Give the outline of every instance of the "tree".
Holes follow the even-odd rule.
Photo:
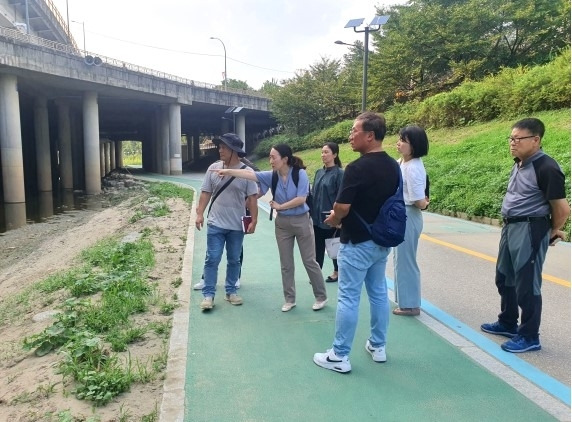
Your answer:
[[[273,94],[272,111],[279,122],[285,125],[287,129],[301,136],[318,129],[322,129],[342,119],[340,116],[348,115],[348,98],[344,96],[345,92],[342,88],[343,81],[340,77],[341,69],[341,61],[321,58],[321,60],[312,65],[309,70],[299,71],[294,78],[284,81],[284,86]]]
[[[245,81],[237,80],[231,78],[227,80],[227,88],[237,90],[249,90],[254,91],[254,89],[248,85],[249,84]],[[222,81],[224,87],[224,80],[223,82]]]
[[[487,75],[496,73],[503,67],[513,67],[520,64],[545,63],[562,48],[570,44],[570,6],[567,0],[411,0],[407,5],[395,6],[380,12],[391,16],[382,33],[373,33],[376,51],[372,53],[370,60],[370,91],[374,109],[384,109],[395,101],[419,98],[453,88],[467,79],[480,79]]]
[[[269,96],[272,98],[275,93],[279,91],[281,87],[277,80],[273,79],[270,81],[265,81],[259,91],[260,92]]]

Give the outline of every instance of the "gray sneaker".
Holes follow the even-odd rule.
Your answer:
[[[233,305],[242,305],[243,301],[241,297],[236,294],[226,294],[224,299]]]
[[[209,310],[213,308],[214,306],[214,298],[210,296],[208,297],[204,297],[200,305],[200,308],[203,310]]]
[[[204,279],[201,279],[200,282],[196,283],[193,287],[193,290],[202,290],[205,284],[204,283]]]

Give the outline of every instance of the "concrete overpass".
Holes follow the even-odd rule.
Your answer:
[[[52,39],[32,35],[19,28],[0,27],[0,150],[2,187],[1,191],[7,230],[26,224],[26,192],[51,192],[60,188],[71,191],[80,189],[90,196],[101,192],[101,178],[114,169],[121,166],[121,140],[137,140],[143,143],[143,165],[146,170],[164,174],[181,174],[183,162],[195,160],[200,156],[199,143],[202,139],[233,130],[246,140],[246,149],[249,153],[255,138],[276,125],[269,112],[270,100],[257,93],[226,91],[212,85],[188,80],[92,53],[80,51],[67,35],[66,28],[61,29],[62,19],[45,14],[43,19],[61,30],[37,29],[44,34],[50,33]],[[28,6],[43,3],[39,0],[28,0]],[[23,0],[0,0],[4,2],[21,4]],[[181,145],[181,138],[187,139],[188,145]],[[36,22],[35,28],[44,28]]]

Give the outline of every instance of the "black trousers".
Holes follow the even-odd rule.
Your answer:
[[[538,220],[506,224],[502,229],[496,269],[496,285],[501,298],[501,311],[498,317],[499,322],[508,327],[512,327],[518,324],[519,306],[521,310],[521,323],[518,329],[518,334],[527,337],[538,337],[542,310],[541,284],[542,280],[542,269],[548,247],[551,224],[549,220]]]
[[[314,228],[315,244],[316,260],[322,269],[323,265],[325,253],[325,239],[333,237],[336,230],[335,228],[327,229],[323,229],[318,226],[314,225],[313,228]],[[334,271],[338,271],[337,259],[333,259]]]

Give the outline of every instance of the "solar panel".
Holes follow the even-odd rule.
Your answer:
[[[353,19],[348,22],[345,26],[344,28],[353,28],[358,27],[362,24],[365,19],[366,18],[361,18],[357,19]]]
[[[384,15],[380,16],[374,16],[373,20],[371,21],[370,26],[377,25],[379,25],[380,26],[385,24],[388,20],[390,16],[388,15]]]

